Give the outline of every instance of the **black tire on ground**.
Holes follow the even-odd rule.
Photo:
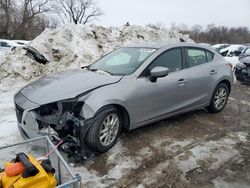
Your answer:
[[[223,83],[219,83],[221,84],[218,84],[214,91],[213,95],[210,102],[210,105],[207,107],[206,108],[209,112],[213,113],[217,113],[222,111],[225,107],[227,103],[229,94],[229,90],[227,85]],[[215,100],[216,100],[215,98],[217,93],[220,89],[224,89],[226,92],[226,97],[224,105],[219,108],[216,107]]]
[[[87,133],[85,140],[86,144],[91,150],[96,152],[103,153],[112,148],[115,143],[116,143],[120,133],[123,124],[123,120],[121,114],[117,108],[113,107],[107,107],[98,113],[94,119],[94,122]],[[111,115],[113,114],[117,115],[119,120],[119,124],[118,133],[113,141],[108,145],[103,145],[100,140],[100,132],[101,132],[104,120],[110,115]]]

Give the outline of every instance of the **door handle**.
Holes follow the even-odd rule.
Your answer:
[[[218,73],[214,70],[211,70],[210,73],[210,75],[216,75]]]
[[[186,80],[184,79],[179,79],[177,83],[179,85],[184,85],[186,82]]]

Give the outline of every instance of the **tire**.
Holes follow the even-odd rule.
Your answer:
[[[210,102],[210,105],[206,108],[209,112],[213,113],[217,113],[222,111],[225,107],[227,103],[229,94],[229,90],[227,85],[223,83],[222,83],[218,85],[217,86],[214,91],[213,95]]]
[[[120,133],[123,124],[123,120],[121,115],[117,108],[113,107],[109,107],[105,109],[98,113],[94,119],[94,123],[93,124],[87,133],[85,140],[86,144],[92,151],[100,153],[103,153],[112,148],[115,143],[116,143]],[[113,130],[112,127],[111,123],[113,117],[115,122],[116,120],[118,123],[113,124]],[[107,134],[106,138],[103,136]],[[109,118],[109,123],[108,121]]]

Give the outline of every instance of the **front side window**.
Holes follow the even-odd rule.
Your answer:
[[[180,48],[176,48],[167,51],[163,53],[155,59],[153,63],[149,66],[149,70],[151,70],[155,67],[159,67],[157,66],[168,68],[170,73],[171,72],[177,71],[182,69],[182,57],[181,50]]]
[[[191,48],[187,48],[186,51],[186,59],[189,67],[191,67],[203,64],[207,62],[207,59],[205,50],[201,49]]]
[[[121,48],[116,50],[105,56],[88,67],[91,70],[99,70],[104,71],[113,75],[128,75],[134,72],[150,55],[156,51],[156,49],[152,48],[144,48],[135,47],[131,48]]]

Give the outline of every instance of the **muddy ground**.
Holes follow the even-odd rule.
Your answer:
[[[234,187],[239,188],[250,187],[250,86],[242,85],[238,83],[233,86],[231,95],[227,105],[223,112],[216,114],[211,114],[204,110],[200,110],[182,115],[163,121],[140,128],[129,133],[123,133],[117,144],[108,152],[88,162],[82,167],[73,168],[83,176],[83,187],[162,187],[166,188],[171,187],[195,187],[193,188]]]

